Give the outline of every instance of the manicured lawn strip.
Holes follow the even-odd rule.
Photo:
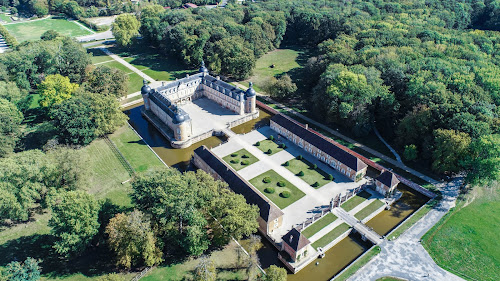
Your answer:
[[[376,199],[367,206],[358,212],[354,215],[357,219],[361,220],[367,217],[385,204],[381,201],[377,199]]]
[[[141,52],[142,53],[137,53],[137,51],[144,51],[142,50],[138,50],[135,52],[128,51],[127,53],[122,52],[121,55],[127,54],[131,55],[123,59],[146,74],[156,80],[163,81],[169,81],[174,80],[177,78],[181,78],[186,77],[186,74],[193,74],[197,71],[194,69],[190,69],[180,61],[174,58],[170,58],[162,56],[158,54],[154,54]]]
[[[258,159],[245,149],[240,150],[223,157],[223,160],[236,170],[239,170],[259,161]],[[247,161],[249,163],[245,165],[243,164],[242,164],[243,161]],[[236,163],[232,163],[231,160],[234,160],[238,162]],[[248,158],[243,158],[244,155],[248,156]],[[232,155],[236,155],[237,156],[232,156]]]
[[[62,19],[49,18],[45,19],[36,21],[31,21],[6,25],[5,26],[10,33],[20,42],[31,40],[38,40],[42,34],[46,31],[51,30],[55,30],[62,35],[73,37],[87,35],[92,33],[75,23]]]
[[[278,147],[278,144],[273,141],[266,139],[267,140],[260,141],[260,145],[256,147],[258,148],[266,154],[270,156],[274,154],[283,150],[283,149]],[[267,153],[270,148],[272,152],[271,154],[267,154]]]
[[[311,237],[322,229],[336,220],[338,218],[331,212],[326,215],[309,226],[303,231],[302,230],[302,234],[309,238],[310,237]]]
[[[258,190],[273,202],[281,209],[283,209],[303,197],[305,194],[296,187],[286,180],[276,172],[274,170],[270,170],[250,180],[250,183],[255,186]],[[286,190],[292,194],[289,198],[284,198],[280,196],[281,191],[282,192]],[[271,194],[264,191],[264,189],[268,187],[273,187],[275,190],[275,192]],[[284,181],[286,185],[285,187],[280,187],[276,184],[280,181]],[[271,177],[271,183],[264,183],[263,180],[266,177]]]
[[[453,209],[444,217],[428,232],[423,237],[423,245],[439,266],[468,280],[500,280],[500,252],[498,244],[498,231],[500,223],[500,199],[489,190],[486,190],[487,194],[483,196],[488,198],[477,198],[471,203],[464,207],[466,200],[461,200],[457,203],[457,207]],[[492,189],[495,187],[488,187],[486,189]],[[476,189],[480,187],[473,187]]]
[[[346,280],[354,274],[361,268],[369,262],[369,261],[380,253],[381,249],[379,246],[375,246],[360,258],[353,263],[340,275],[336,277],[335,276],[335,280],[344,281]]]
[[[312,244],[313,248],[315,249],[319,247],[324,247],[333,241],[337,238],[342,234],[347,231],[350,227],[347,223],[343,223],[342,224],[338,226],[321,238]]]
[[[143,84],[143,78],[136,73],[131,73],[129,74],[129,78],[128,85],[129,83],[128,92],[126,93],[131,94],[140,91],[141,88]]]
[[[100,65],[105,65],[109,67],[119,69],[126,73],[134,72],[128,68],[124,65],[118,62],[119,61],[112,60],[114,61],[104,63]]]
[[[304,171],[304,176],[298,176],[303,180],[310,185],[312,185],[317,182],[319,185],[314,188],[319,188],[328,183],[332,181],[328,179],[328,174],[319,168],[313,169],[312,167],[312,163],[304,159],[301,160],[297,159],[293,159],[289,161],[289,166],[285,166],[284,163],[282,165],[296,175],[301,171]]]
[[[149,170],[155,167],[166,167],[156,156],[153,152],[146,144],[131,128],[127,126],[123,126],[110,136],[110,138],[127,160],[136,172],[141,172]]]
[[[137,100],[142,99],[142,95],[139,94],[139,95],[134,96],[130,98],[126,99],[120,101],[120,104],[123,105],[130,102]]]
[[[94,64],[109,61],[114,61],[114,59],[107,55],[101,50],[97,48],[90,48],[92,49],[87,49],[87,52],[92,54],[92,63]]]
[[[346,201],[347,202],[342,203],[341,207],[346,211],[348,212],[353,209],[357,206],[362,203],[370,197],[371,197],[371,194],[365,191],[361,191],[361,192]]]
[[[410,228],[423,217],[431,210],[432,210],[434,206],[437,202],[432,201],[426,204],[416,212],[402,224],[395,230],[390,234],[389,240],[393,240],[396,239],[407,230]]]

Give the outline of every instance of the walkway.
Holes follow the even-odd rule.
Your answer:
[[[140,76],[145,79],[151,82],[156,82],[156,80],[145,74],[138,69],[127,62],[117,55],[116,55],[107,49],[107,47],[99,47],[99,49],[103,51],[106,54],[114,59],[118,62],[122,64],[126,67]]]
[[[330,128],[325,125],[314,120],[286,106],[258,93],[258,95],[270,102],[274,103],[279,107],[287,112],[292,114],[330,133],[351,143],[355,146],[375,156],[416,176],[432,184],[439,184],[440,182],[425,175],[389,157],[354,140],[342,134],[337,131]],[[243,89],[247,89],[247,87],[236,82],[232,82],[237,86]]]
[[[440,268],[434,261],[419,242],[422,236],[431,228],[454,206],[462,182],[462,178],[456,178],[452,181],[442,186],[443,199],[437,207],[433,209],[413,226],[404,233],[397,239],[393,241],[385,241],[379,245],[381,248],[381,253],[374,258],[354,275],[347,280],[376,280],[385,276],[392,276],[402,278],[409,280],[426,280],[445,281],[463,280],[463,279]]]
[[[89,35],[81,36],[75,38],[80,42],[85,42],[102,40],[109,39],[113,39],[114,37],[112,33],[111,29],[109,30]]]
[[[364,236],[376,245],[381,243],[384,241],[382,237],[374,231],[369,228],[356,219],[355,217],[345,211],[344,209],[338,207],[333,209],[333,213],[338,217],[345,221],[345,222],[351,226],[358,232]]]
[[[374,124],[373,129],[374,131],[377,136],[391,152],[395,157],[397,161],[403,164],[403,163],[400,156],[390,144],[386,142],[386,141],[381,135],[375,125]]]

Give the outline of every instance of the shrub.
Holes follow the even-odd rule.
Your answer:
[[[239,155],[237,153],[233,153],[232,152],[231,157],[236,157]]]
[[[283,143],[279,145],[279,147],[285,149],[286,147],[287,146]]]
[[[286,186],[286,182],[284,181],[280,181],[276,184],[280,187],[285,187]]]
[[[270,183],[272,181],[270,177],[265,177],[264,179],[263,177],[263,182],[266,183]]]
[[[270,135],[268,139],[272,141],[274,140],[274,136],[272,135]]]
[[[287,166],[291,165],[290,164],[289,161],[287,161],[282,165]]]
[[[280,193],[280,196],[284,198],[289,198],[291,195],[292,194],[288,191],[284,191]]]
[[[241,161],[241,164],[244,165],[248,165],[249,163],[249,161],[248,160],[245,160]]]
[[[298,174],[298,176],[304,176],[304,172],[302,171],[301,170]]]
[[[243,157],[241,158],[249,158],[249,155],[245,154],[241,156]]]
[[[239,162],[240,161],[236,159],[233,159],[229,161],[234,164],[238,164]]]
[[[260,146],[260,142],[258,140],[255,144],[255,146]]]
[[[329,174],[328,173],[328,178],[327,176],[328,180],[332,181],[334,179],[333,175]]]
[[[315,164],[314,163],[311,167],[312,170],[313,168],[313,170],[317,169],[317,165]]]
[[[19,44],[18,43],[15,37],[11,35],[3,25],[0,25],[0,34],[4,39],[7,45],[12,48]],[[12,9],[14,9],[13,7]]]
[[[303,158],[303,156],[302,155],[298,155],[297,158],[298,160],[302,160]]]
[[[275,189],[272,187],[268,187],[263,190],[267,193],[270,193],[271,194],[275,192]]]
[[[272,150],[270,149],[268,149],[267,152],[267,154],[272,154]]]
[[[312,187],[317,187],[320,185],[318,184],[320,183],[316,182],[312,184]]]

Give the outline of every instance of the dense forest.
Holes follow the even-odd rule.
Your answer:
[[[176,55],[189,65],[196,66],[204,59],[211,71],[236,79],[243,79],[249,76],[257,58],[283,44],[298,45],[318,50],[316,56],[308,60],[301,90],[297,93],[311,114],[322,121],[342,126],[359,136],[367,134],[374,125],[404,153],[407,161],[424,160],[438,173],[454,173],[465,169],[472,171],[483,165],[490,165],[477,160],[498,157],[498,151],[487,156],[480,144],[486,142],[498,147],[498,134],[500,127],[500,73],[499,69],[500,35],[497,31],[500,27],[499,1],[371,1],[268,1],[238,5],[228,5],[223,11],[200,9],[167,11],[158,6],[150,6],[143,9],[139,17],[141,23],[140,32],[147,43],[158,48],[161,52]],[[498,172],[490,171],[493,178],[498,177]]]

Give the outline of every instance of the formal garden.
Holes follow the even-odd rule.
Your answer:
[[[303,158],[304,156],[300,155],[293,159],[285,162],[282,165],[297,176],[310,185],[315,188],[319,188],[330,182],[334,180],[334,176],[325,172],[316,165]]]
[[[306,195],[296,187],[273,170],[270,170],[250,180],[250,183],[254,186],[263,194],[273,202],[281,209],[283,209]]]
[[[342,204],[341,207],[347,212],[348,212],[368,199],[372,196],[371,194],[366,191],[363,190]]]
[[[228,155],[224,157],[223,156],[223,160],[236,170],[239,170],[255,163],[259,161],[257,158],[245,149],[241,149]]]
[[[89,30],[79,25],[73,21],[69,21],[63,18],[47,18],[45,19],[8,24],[9,25],[4,25],[10,33],[20,42],[32,40],[38,40],[43,33],[49,30],[56,30],[59,34],[72,37],[82,36],[92,34]]]
[[[309,226],[301,232],[303,235],[309,238],[311,237],[324,228],[335,221],[337,218],[332,212],[329,213],[318,220],[311,225]]]
[[[261,150],[261,151],[270,156],[275,154],[285,149],[286,147],[285,143],[281,144],[276,143],[275,137],[272,135],[268,137],[268,139],[256,142],[254,145],[255,146]]]

